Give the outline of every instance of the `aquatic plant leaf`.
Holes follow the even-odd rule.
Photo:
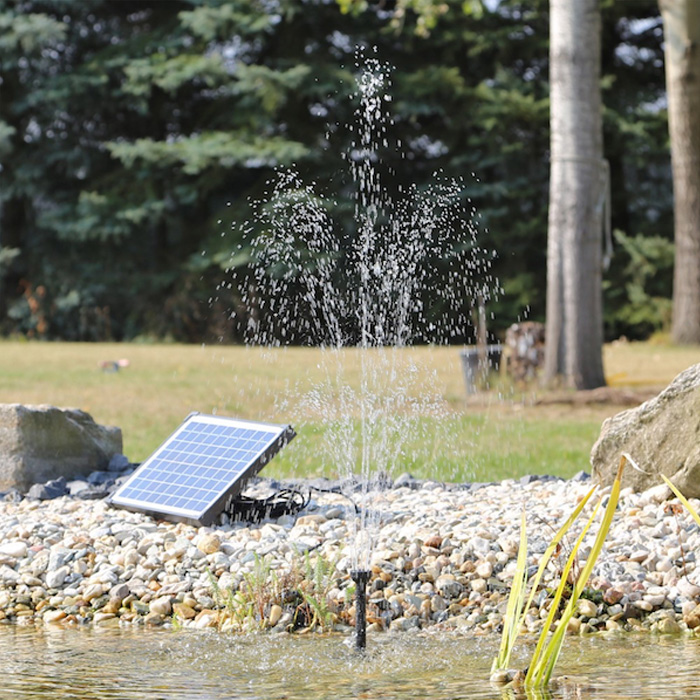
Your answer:
[[[573,615],[578,601],[597,561],[610,528],[619,499],[622,475],[628,459],[624,453],[620,460],[616,477],[613,483],[602,521],[595,540],[583,569],[576,582],[573,591],[566,608],[560,619],[557,627],[545,649],[537,665],[542,667],[533,673],[533,685],[544,686],[548,684],[562,648],[563,640],[567,625]],[[593,522],[595,511],[589,520],[589,524]],[[541,634],[546,635],[549,631],[545,628]]]
[[[547,654],[543,654],[548,633],[554,623],[556,615],[568,581],[568,577],[575,561],[581,544],[595,519],[600,506],[600,500],[573,546],[561,575],[560,581],[551,604],[550,609],[531,660],[525,681],[525,685],[540,685],[547,665],[548,658]],[[565,629],[562,614],[557,630],[561,628]],[[565,624],[568,625],[568,618]]]
[[[495,671],[506,669],[509,663],[513,648],[519,632],[527,579],[527,540],[525,511],[522,512],[521,522],[520,543],[513,581],[503,622],[503,628],[499,653],[494,659],[491,670],[492,675]]]
[[[547,548],[543,554],[533,581],[530,595],[526,604],[522,610],[520,624],[522,622],[526,613],[533,601],[545,569],[558,545],[577,519],[582,511],[597,488],[597,486],[593,486],[587,493],[580,502],[557,532]]]
[[[503,624],[503,630],[500,650],[498,656],[494,660],[491,672],[504,669],[508,667],[514,644],[524,621],[525,616],[533,601],[546,567],[558,545],[576,520],[597,488],[595,485],[586,494],[564,523],[559,529],[543,554],[532,582],[530,594],[526,603],[522,604],[526,581],[526,570],[525,561],[521,562],[521,554],[526,551],[525,512],[521,526],[521,541],[515,575]]]

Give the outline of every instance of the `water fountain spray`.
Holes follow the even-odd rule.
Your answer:
[[[320,367],[327,377],[306,395],[305,404],[328,425],[330,438],[322,446],[327,463],[340,472],[343,493],[356,505],[349,517],[349,573],[356,586],[356,649],[363,650],[366,644],[366,589],[382,517],[385,476],[391,474],[406,445],[422,431],[425,416],[437,419],[428,424],[432,430],[443,424],[444,401],[420,385],[421,373],[415,365],[408,366],[402,349],[415,342],[444,343],[463,336],[470,323],[472,302],[488,299],[491,258],[478,246],[473,206],[464,197],[464,184],[436,173],[431,185],[387,188],[382,183],[396,174],[383,155],[402,154],[399,141],[393,145],[389,110],[390,68],[376,59],[366,58],[358,67],[355,121],[346,158],[354,185],[354,228],[347,230],[332,218],[335,203],[312,183],[306,183],[294,169],[280,168],[255,212],[254,224],[241,225],[241,252],[253,263],[241,266],[238,279],[235,254],[230,265],[242,301],[241,329],[251,343],[273,346],[300,343],[324,348]],[[353,387],[344,368],[359,353],[359,388]]]

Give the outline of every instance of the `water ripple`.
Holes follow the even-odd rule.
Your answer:
[[[661,700],[700,697],[700,640],[693,638],[670,638],[649,636],[597,637],[568,640],[558,670],[572,679],[551,692],[523,694],[491,687],[485,679],[498,641],[494,638],[469,639],[445,635],[388,635],[371,639],[369,653],[359,658],[340,637],[296,637],[269,635],[234,637],[211,633],[175,633],[170,631],[31,628],[0,626],[0,666],[3,670],[3,697],[24,700],[67,698],[78,700],[335,700],[358,698],[365,700],[412,700],[425,697],[434,700],[566,700],[573,698]],[[517,650],[515,663],[524,666],[531,650],[527,645]]]

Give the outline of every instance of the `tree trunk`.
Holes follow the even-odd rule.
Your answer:
[[[677,343],[700,343],[700,2],[696,0],[660,0],[660,6],[664,25],[665,43],[665,62],[674,193],[674,219],[675,251],[672,338]]]
[[[605,384],[602,360],[602,208],[604,191],[600,86],[600,13],[597,0],[550,0],[550,94],[551,160],[547,264],[547,316],[544,380],[551,382],[561,376],[567,384],[579,389],[594,388]]]

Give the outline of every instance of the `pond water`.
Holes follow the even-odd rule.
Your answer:
[[[8,627],[0,627],[0,667],[3,673],[1,696],[15,700],[52,698],[142,700],[308,700],[358,698],[366,700],[427,698],[431,700],[545,698],[640,698],[652,700],[700,697],[700,639],[640,636],[569,638],[558,671],[574,676],[576,681],[550,692],[517,697],[512,691],[495,688],[485,681],[498,641],[495,637],[477,639],[440,635],[388,635],[370,640],[371,648],[363,659],[355,655],[342,637],[296,637],[267,635],[235,637],[212,633],[175,632],[166,630],[119,630]],[[522,663],[529,649],[520,649]]]

